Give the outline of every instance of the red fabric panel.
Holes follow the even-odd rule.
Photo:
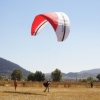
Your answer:
[[[47,13],[49,14],[44,14],[41,16],[45,16],[43,17],[49,21],[49,22],[53,27],[56,32],[56,29],[58,25],[58,17],[56,13]]]
[[[56,13],[48,13],[44,14],[41,14],[36,16],[32,24],[31,30],[31,34],[34,35],[34,33],[37,27],[45,20],[46,20],[51,24],[55,31],[56,31],[56,29],[58,25],[58,17]]]
[[[32,24],[31,31],[31,33],[33,36],[36,29],[45,19],[45,18],[40,15],[39,15],[37,16],[36,16]]]

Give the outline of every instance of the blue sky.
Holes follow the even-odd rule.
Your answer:
[[[9,0],[1,0],[0,3],[0,57],[4,58],[13,62],[28,70],[33,72],[37,71],[41,71],[44,73],[48,73],[53,71],[57,68],[61,70],[61,71],[65,73],[72,72],[78,72],[82,70],[94,69],[95,68],[100,68],[100,0],[15,0],[17,1]],[[66,41],[62,42],[58,42],[55,33],[50,24],[47,25],[36,37],[32,36],[31,35],[30,30],[31,32],[31,26],[35,16],[38,14],[42,13],[51,12],[58,12],[60,11],[66,13],[70,19],[71,27],[70,33]]]

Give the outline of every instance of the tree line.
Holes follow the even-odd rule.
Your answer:
[[[45,75],[45,74],[40,71],[36,71],[35,73],[30,72],[27,76],[28,77],[24,80],[31,81],[40,81],[38,82],[46,80]],[[23,79],[24,76],[23,75],[22,71],[19,69],[14,69],[11,74],[10,76],[11,80],[15,80],[17,77],[17,81],[18,79],[19,81]],[[55,69],[51,74],[50,80],[55,81],[61,81],[62,79],[62,74],[60,70],[59,69]],[[2,79],[2,76],[0,76],[0,79]]]
[[[35,71],[37,72],[33,73],[32,72],[28,74],[27,78],[25,79],[28,81],[40,81],[38,82],[46,80],[45,75],[45,74],[40,71]],[[50,81],[51,80],[55,82],[61,81],[62,79],[62,74],[61,70],[57,69],[56,69],[52,72],[51,73]],[[21,70],[19,69],[14,69],[10,76],[11,76],[12,81],[13,80],[17,78],[18,81],[19,79],[19,81],[23,79],[23,74]],[[81,80],[84,81],[88,80],[89,81],[93,81],[93,78],[91,77],[89,77],[86,79]],[[100,82],[100,75],[99,73],[96,77]],[[0,81],[2,78],[2,76],[0,76]]]

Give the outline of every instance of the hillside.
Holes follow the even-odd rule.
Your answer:
[[[80,79],[86,79],[88,77],[94,77],[92,78],[96,79],[96,77],[99,73],[100,75],[100,68],[95,68],[97,69],[86,70],[78,72],[72,72],[66,73],[62,73],[62,79],[64,80],[77,79],[75,78]],[[44,75],[46,76],[46,79],[50,79],[51,74],[49,73]]]
[[[14,63],[3,58],[0,58],[0,75],[5,75],[10,76],[13,70],[16,69],[20,69],[22,72],[24,77],[28,77],[26,76],[28,75],[30,71],[28,71],[17,64]],[[70,79],[77,79],[75,78],[80,79],[90,77],[96,78],[97,74],[100,74],[100,68],[95,68],[97,69],[83,70],[85,71],[75,72],[63,73],[62,71],[63,80]],[[49,73],[46,74],[45,72],[45,75],[46,79],[50,79],[51,74]]]
[[[30,72],[20,66],[12,62],[2,58],[0,58],[0,75],[5,75],[10,76],[13,70],[16,69],[20,69],[22,72],[24,77],[28,77],[27,76],[29,73]]]

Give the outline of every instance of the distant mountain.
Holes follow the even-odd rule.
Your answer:
[[[92,74],[99,73],[100,73],[100,68],[95,68],[97,69],[86,70],[79,72],[80,74],[85,72],[90,73],[94,73]]]
[[[3,76],[7,75],[5,76],[10,76],[13,70],[16,69],[20,69],[22,72],[24,77],[28,77],[26,76],[31,72],[23,68],[17,64],[14,63],[3,58],[0,58],[0,75],[5,75]],[[89,77],[97,78],[96,77],[99,73],[100,75],[100,68],[95,68],[97,69],[85,70],[78,72],[76,72],[62,73],[63,78],[62,76],[63,80],[72,79],[77,79],[75,78],[80,79],[86,78]],[[45,73],[45,75],[46,79],[50,79],[51,73]]]
[[[0,58],[0,75],[5,75],[3,76],[7,75],[5,76],[10,76],[13,70],[16,69],[20,69],[22,72],[24,77],[28,77],[27,76],[29,73],[30,72],[20,66],[14,63],[3,58]]]
[[[62,73],[62,79],[64,80],[77,79],[75,78],[80,79],[85,79],[89,77],[94,77],[92,78],[96,79],[96,77],[99,73],[100,75],[100,68],[95,68],[97,69],[86,70],[78,72],[72,72],[66,73]],[[45,78],[50,79],[51,74],[49,73],[44,75],[47,77]]]

